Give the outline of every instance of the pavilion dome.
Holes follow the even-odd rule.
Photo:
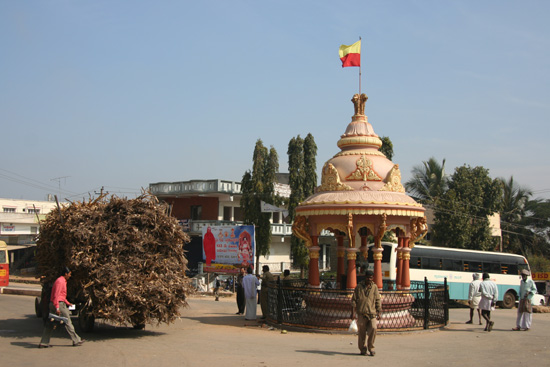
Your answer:
[[[315,193],[300,204],[296,210],[299,215],[343,214],[347,213],[360,214],[384,214],[401,216],[424,217],[424,208],[413,199],[405,193],[405,189],[401,182],[401,173],[398,165],[389,160],[379,149],[382,145],[382,141],[375,132],[364,113],[365,104],[368,97],[364,94],[356,94],[352,99],[355,109],[355,113],[345,131],[336,144],[342,150],[326,162],[323,167],[321,185],[317,188]]]

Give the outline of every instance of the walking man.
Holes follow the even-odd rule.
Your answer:
[[[494,322],[491,319],[491,310],[494,309],[496,302],[498,298],[498,290],[497,286],[490,278],[489,273],[483,273],[483,281],[480,286],[481,296],[479,307],[481,310],[482,317],[486,320],[486,326],[484,330],[490,332],[494,326]]]
[[[62,270],[62,275],[54,282],[51,293],[49,308],[50,313],[54,313],[68,319],[65,324],[65,328],[73,342],[73,346],[80,346],[85,342],[76,333],[71,321],[71,316],[68,307],[72,305],[66,298],[67,296],[67,282],[73,273],[66,267]],[[41,348],[47,348],[51,347],[50,343],[51,333],[53,329],[53,323],[48,320],[45,325],[41,341],[38,347]]]
[[[473,280],[469,286],[469,297],[470,315],[470,319],[465,324],[472,324],[473,320],[474,310],[477,310],[478,317],[479,321],[479,325],[482,325],[481,318],[481,311],[479,308],[479,303],[481,299],[481,295],[480,286],[482,282],[479,278],[479,274],[475,273],[473,276]]]
[[[381,312],[381,298],[377,287],[373,282],[374,273],[368,269],[365,274],[365,280],[356,286],[352,299],[352,309],[351,318],[357,320],[358,328],[358,345],[361,355],[367,355],[368,351],[372,357],[376,354],[374,346],[377,330],[377,320],[380,320]]]
[[[220,286],[221,286],[219,277],[217,273],[215,273],[214,276],[214,282],[215,284],[213,292],[215,299],[215,301],[219,301],[219,292]]]
[[[253,271],[251,267],[247,267],[247,275],[243,279],[243,286],[244,290],[246,307],[245,320],[256,320],[257,300],[257,288],[260,284],[260,283],[256,276],[253,275]]]
[[[528,278],[530,274],[526,268],[521,271],[520,294],[519,293],[520,298],[517,313],[516,327],[511,330],[517,331],[522,330],[527,331],[530,329],[532,321],[532,304],[531,300],[536,293],[537,289],[533,280]]]
[[[263,275],[261,284],[260,299],[262,314],[262,319],[266,319],[268,315],[269,311],[268,306],[268,283],[275,281],[275,277],[273,275],[270,271],[269,265],[263,265],[262,269]]]
[[[238,315],[243,315],[245,310],[245,298],[243,285],[243,281],[245,274],[245,269],[240,267],[239,271],[239,275],[237,276],[236,283],[236,300],[238,308],[237,316]]]

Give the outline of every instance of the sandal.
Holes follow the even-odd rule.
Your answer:
[[[518,327],[515,327],[511,329],[514,331],[518,331],[522,330]]]

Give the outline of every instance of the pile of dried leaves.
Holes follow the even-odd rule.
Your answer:
[[[186,299],[190,286],[185,274],[187,263],[184,253],[184,244],[189,242],[189,236],[182,231],[175,218],[168,215],[166,206],[159,204],[157,199],[148,193],[134,199],[102,196],[94,200],[73,203],[51,212],[41,224],[36,254],[40,273],[45,276],[47,281],[53,281],[60,275],[60,271],[65,265],[72,270],[72,278],[68,281],[69,292],[86,305],[85,310],[90,315],[123,324],[170,323],[176,319],[182,306],[187,306]]]

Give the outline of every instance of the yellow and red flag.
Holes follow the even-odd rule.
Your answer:
[[[361,47],[361,39],[355,43],[351,45],[341,45],[339,49],[339,55],[342,62],[342,67],[360,67],[360,63],[361,59],[360,57]]]

